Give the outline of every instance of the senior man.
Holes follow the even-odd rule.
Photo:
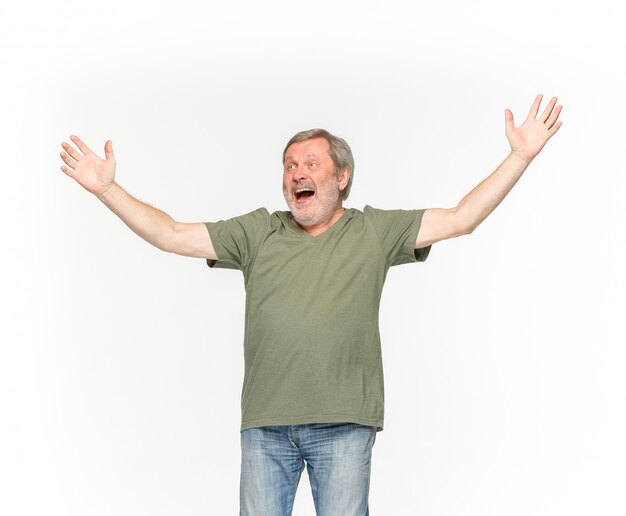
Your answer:
[[[245,369],[242,395],[240,515],[290,516],[300,476],[306,464],[318,516],[361,516],[369,514],[368,503],[371,454],[377,431],[383,428],[383,375],[377,313],[385,277],[390,266],[425,260],[433,242],[471,233],[502,201],[537,154],[561,126],[556,97],[539,113],[542,96],[537,96],[524,123],[515,128],[512,112],[505,110],[505,131],[512,151],[494,172],[462,199],[454,209],[380,210],[367,206],[361,211],[343,206],[354,176],[354,161],[348,143],[324,130],[315,129],[295,134],[283,152],[283,192],[290,211],[270,213],[265,208],[225,221],[205,223],[182,223],[129,195],[114,181],[116,165],[111,140],[105,143],[105,160],[98,157],[76,136],[70,137],[76,148],[63,141],[62,170],[101,200],[138,235],[161,250],[187,256],[206,258],[209,266],[239,269],[244,273],[246,293],[245,336]]]

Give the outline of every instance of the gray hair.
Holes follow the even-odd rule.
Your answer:
[[[335,174],[338,175],[339,171],[347,167],[350,173],[348,182],[345,189],[342,192],[342,200],[347,199],[351,188],[354,172],[354,160],[351,149],[345,140],[332,134],[324,129],[317,128],[299,132],[294,135],[288,142],[283,152],[282,159],[284,164],[286,152],[292,144],[316,138],[324,138],[329,144],[329,154],[335,167]]]

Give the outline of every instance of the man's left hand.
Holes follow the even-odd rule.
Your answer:
[[[537,116],[544,95],[539,94],[536,98],[525,121],[519,127],[515,127],[513,113],[508,109],[505,110],[505,131],[511,147],[512,152],[526,161],[529,162],[539,153],[547,142],[558,130],[562,124],[558,119],[562,106],[557,104],[557,97],[552,98],[540,116]]]

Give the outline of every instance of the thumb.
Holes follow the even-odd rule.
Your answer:
[[[111,160],[115,160],[114,154],[113,151],[112,141],[111,140],[107,140],[105,144],[105,158],[107,161]]]
[[[514,129],[514,118],[513,114],[509,109],[505,109],[505,130],[508,132]]]

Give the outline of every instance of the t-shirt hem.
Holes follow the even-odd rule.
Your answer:
[[[421,223],[426,210],[422,209],[423,210],[415,210],[417,215],[414,221],[407,244],[407,248],[406,250],[407,254],[413,254],[414,262],[425,262],[432,248],[432,244],[421,248],[415,248],[415,244],[421,228]]]
[[[226,255],[226,252],[222,245],[221,241],[215,233],[215,227],[217,223],[209,222],[205,222],[205,227],[206,227],[210,237],[216,254],[218,259],[214,260],[210,259],[206,259],[206,263],[210,268],[214,268],[218,263],[222,263],[226,261],[225,259],[220,260],[219,257],[222,256],[222,257]]]
[[[331,415],[329,416],[307,416],[291,418],[271,418],[259,420],[245,421],[241,424],[241,431],[248,429],[266,426],[279,426],[309,424],[330,423],[354,423],[362,425],[375,427],[377,431],[383,431],[384,420],[342,415]]]

